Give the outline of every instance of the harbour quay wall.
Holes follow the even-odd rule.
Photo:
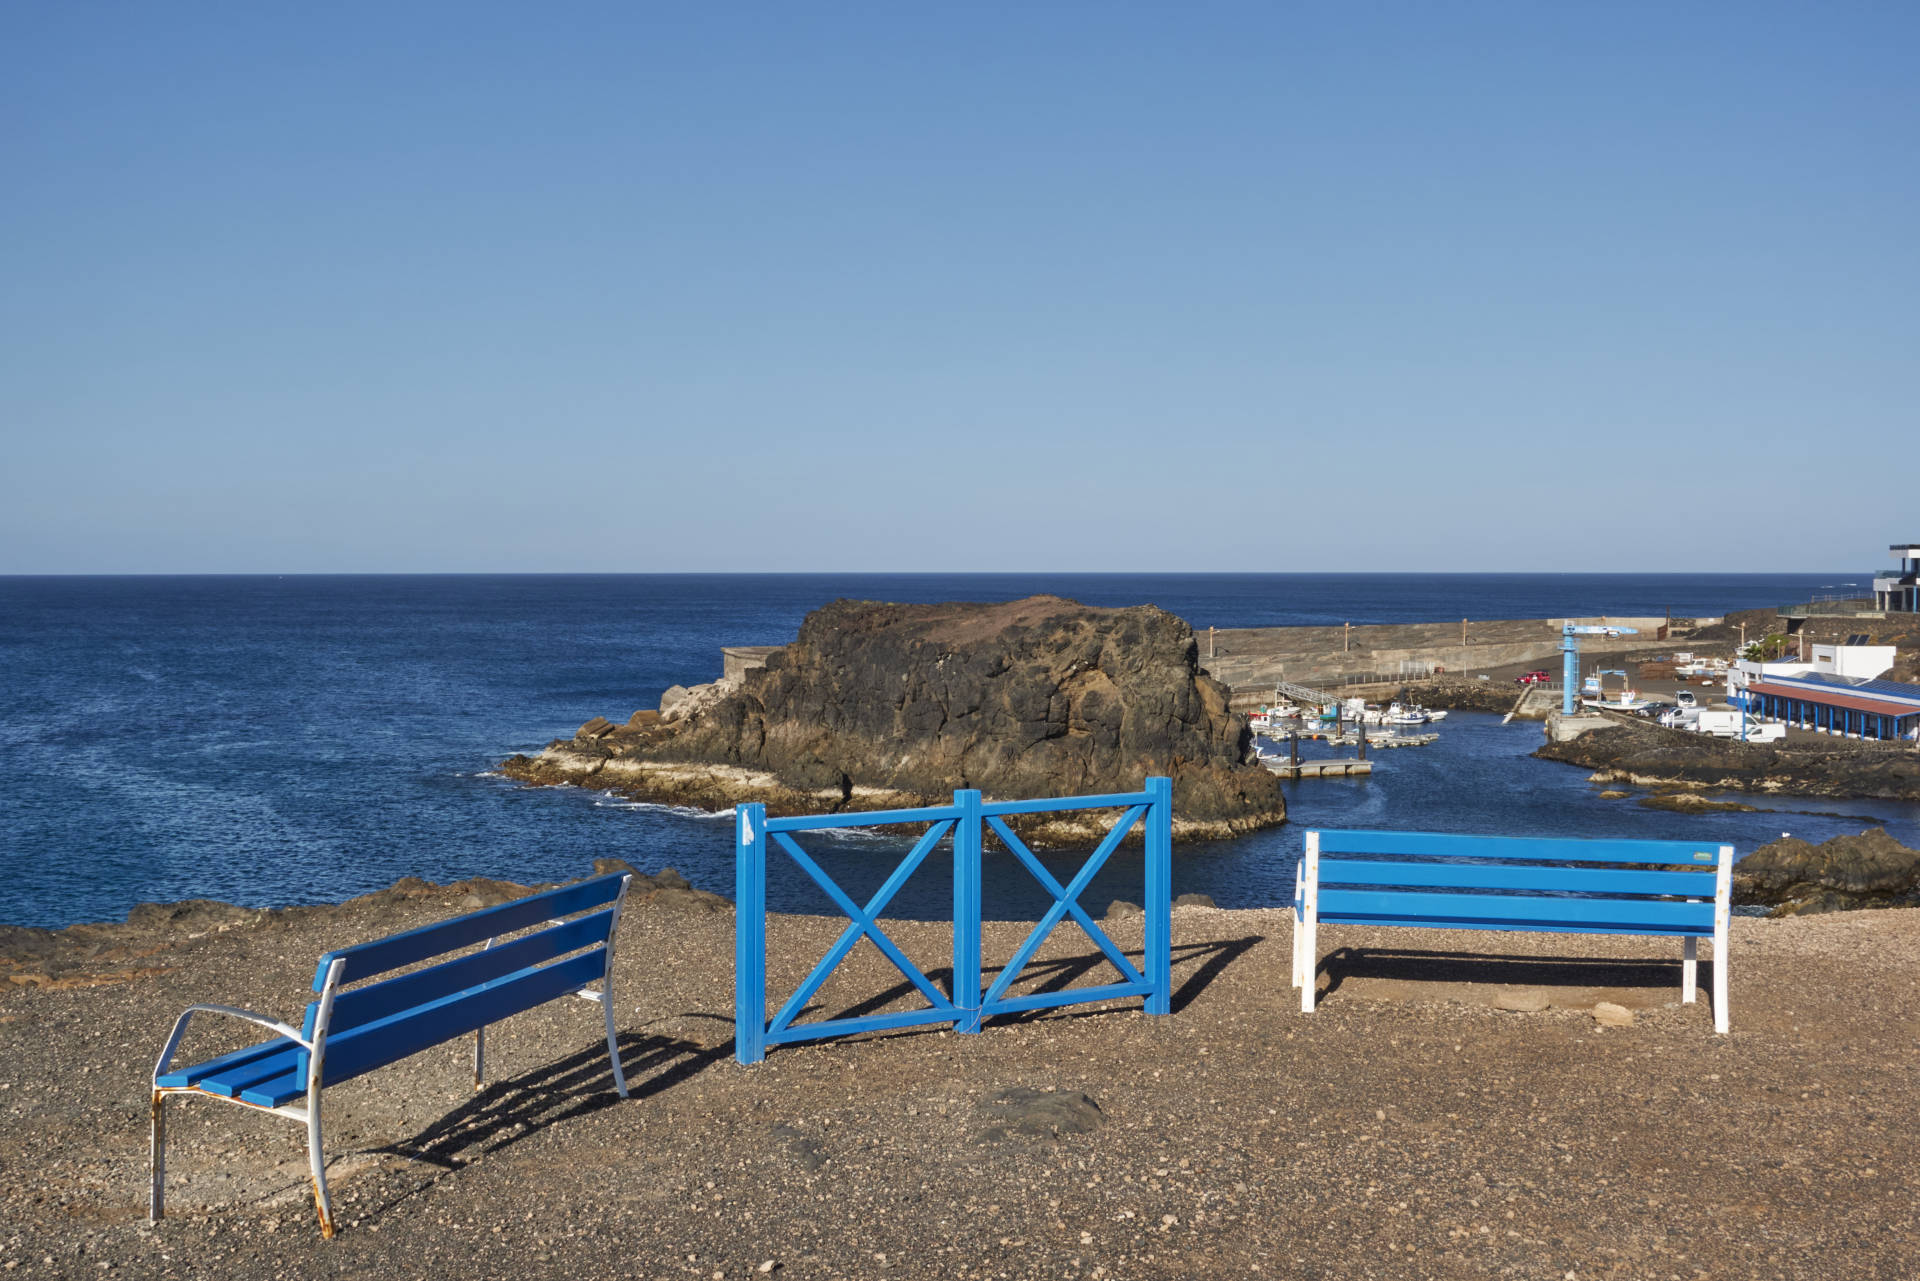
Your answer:
[[[1667,650],[1695,628],[1714,620],[1609,617],[1604,619],[1488,620],[1446,623],[1220,629],[1200,634],[1201,662],[1211,675],[1232,687],[1236,710],[1270,701],[1276,680],[1328,687],[1345,686],[1352,677],[1373,676],[1382,684],[1426,678],[1437,668],[1449,674],[1471,674],[1521,666],[1556,668],[1560,661],[1561,629],[1565,622],[1636,629],[1634,634],[1611,637],[1593,635],[1581,637],[1581,653],[1591,656],[1629,656]]]

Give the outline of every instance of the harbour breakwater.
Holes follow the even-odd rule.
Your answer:
[[[619,723],[597,717],[534,756],[516,755],[500,767],[509,776],[534,784],[578,783],[649,801],[718,809],[757,800],[788,814],[885,809],[945,802],[955,788],[975,787],[1004,798],[1126,792],[1154,773],[1172,778],[1179,835],[1206,840],[1235,836],[1285,821],[1286,807],[1279,781],[1256,763],[1246,719],[1230,710],[1230,691],[1201,668],[1195,634],[1184,621],[1152,605],[1108,610],[1044,595],[1006,603],[921,605],[836,601],[807,615],[793,644],[745,658],[718,683],[679,691]],[[1026,833],[1042,843],[1064,843],[1106,830],[1098,817],[1036,818]]]
[[[1250,707],[1271,699],[1274,683],[1283,680],[1311,686],[1342,687],[1363,681],[1380,684],[1527,665],[1559,667],[1563,623],[1619,628],[1620,636],[1591,635],[1580,638],[1583,655],[1625,657],[1668,648],[1692,634],[1720,623],[1718,618],[1614,617],[1463,620],[1443,623],[1422,622],[1344,626],[1296,626],[1211,629],[1203,638],[1203,664],[1211,675],[1232,686],[1236,707]]]

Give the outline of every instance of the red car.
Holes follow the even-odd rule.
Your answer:
[[[1551,675],[1545,670],[1535,670],[1518,677],[1516,683],[1523,686],[1551,682]]]

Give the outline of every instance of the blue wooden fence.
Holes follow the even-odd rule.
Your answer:
[[[736,808],[736,1057],[742,1065],[760,1062],[768,1046],[911,1026],[951,1023],[961,1033],[978,1033],[985,1018],[1023,1011],[1143,995],[1148,1014],[1168,1014],[1171,995],[1170,909],[1172,796],[1170,779],[1155,776],[1137,793],[986,803],[978,790],[956,790],[952,805],[916,809],[768,819],[761,804],[742,804]],[[770,1021],[766,1011],[766,880],[769,844],[779,846],[849,919],[848,927]],[[942,841],[950,837],[953,851],[953,976],[950,993],[940,991],[887,936],[878,921],[887,904]],[[981,892],[984,845],[989,830],[1055,900],[990,985],[982,991]],[[928,1003],[923,1008],[795,1024],[794,1020],[862,937],[868,937]],[[925,824],[924,833],[867,903],[856,904],[794,837],[801,832]],[[1136,969],[1077,900],[1135,825],[1145,824],[1145,912],[1144,969]],[[1007,820],[1017,815],[1117,808],[1124,813],[1071,879],[1062,885],[1014,832]],[[1070,915],[1122,978],[1104,986],[1008,996],[1008,992],[1052,930]]]

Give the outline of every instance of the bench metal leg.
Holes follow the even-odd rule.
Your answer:
[[[1296,924],[1301,952],[1299,964],[1300,974],[1301,1008],[1302,1012],[1310,1013],[1314,1011],[1317,985],[1317,922],[1311,919]]]
[[[1716,933],[1713,958],[1713,990],[1712,1003],[1715,1031],[1719,1034],[1727,1034],[1730,1029],[1728,1002],[1728,939],[1725,930]]]
[[[628,1087],[625,1079],[615,1032],[614,1005],[610,973],[603,983],[603,995],[602,1004],[605,1017],[606,1035],[614,1081],[620,1097],[628,1098]]]
[[[1301,950],[1298,965],[1301,981],[1301,1011],[1310,1013],[1314,1011],[1316,990],[1319,864],[1319,832],[1309,831],[1306,837],[1301,878],[1301,908],[1296,917],[1296,935]]]
[[[1689,936],[1684,939],[1683,950],[1683,1003],[1691,1004],[1696,1002],[1698,961],[1697,958],[1697,937]]]
[[[1290,917],[1292,950],[1291,955],[1291,983],[1296,989],[1302,985],[1302,948],[1301,907],[1303,895],[1303,874],[1302,865],[1296,865],[1296,880],[1293,910]]]
[[[309,1091],[308,1102],[308,1138],[310,1169],[320,1227],[323,1237],[329,1239],[336,1235],[326,1177],[321,1124],[321,1104],[319,1090]]]
[[[164,1216],[163,1195],[165,1172],[165,1118],[166,1094],[156,1090],[151,1097],[150,1181],[150,1201],[149,1212],[150,1222],[158,1222]]]
[[[1728,979],[1730,940],[1731,879],[1734,850],[1729,844],[1719,847],[1719,855],[1716,873],[1716,891],[1714,921],[1713,990],[1712,1006],[1716,1033],[1725,1034],[1729,1032]]]

